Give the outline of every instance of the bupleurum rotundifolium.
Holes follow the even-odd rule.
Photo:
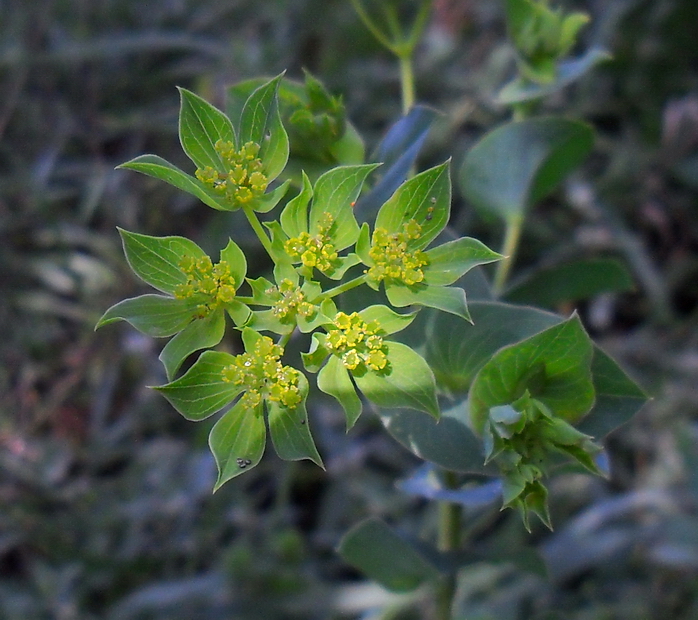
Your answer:
[[[356,312],[348,315],[343,312],[339,312],[328,329],[326,345],[332,353],[339,357],[345,367],[353,371],[360,371],[365,367],[375,372],[388,371],[387,346],[380,334],[382,331],[378,321],[367,322]]]
[[[267,177],[262,171],[263,163],[258,157],[260,145],[254,142],[247,142],[238,151],[231,141],[218,140],[214,146],[223,161],[227,171],[222,172],[210,166],[195,171],[196,178],[218,193],[222,194],[231,201],[242,204],[246,204],[263,195],[269,182]]]
[[[296,262],[301,261],[305,267],[311,268],[315,267],[322,272],[329,272],[333,270],[339,255],[331,241],[330,231],[334,223],[334,218],[331,213],[325,212],[318,223],[318,231],[314,236],[304,231],[297,237],[293,237],[286,241],[284,247],[287,254]]]
[[[386,280],[400,282],[409,285],[421,283],[424,279],[423,269],[428,263],[428,256],[421,250],[408,250],[409,242],[417,239],[421,236],[422,226],[413,219],[404,224],[401,232],[389,234],[386,229],[380,227],[375,229],[372,236],[372,244],[368,254],[374,263],[366,272],[369,279],[377,283]]]
[[[180,284],[174,289],[174,297],[180,299],[201,298],[201,303],[196,310],[204,317],[224,304],[230,303],[234,300],[236,293],[235,282],[228,263],[222,260],[214,265],[208,256],[197,258],[186,256],[180,260],[179,267],[187,278],[186,283]]]
[[[300,288],[291,280],[287,278],[280,282],[278,286],[272,286],[264,292],[274,300],[272,311],[275,316],[282,320],[293,320],[297,314],[311,320],[317,313],[318,307],[308,302],[305,295]]]
[[[262,335],[256,342],[253,350],[236,356],[233,363],[223,368],[222,373],[223,381],[232,383],[244,389],[244,393],[240,401],[243,406],[251,409],[256,407],[265,399],[278,403],[287,408],[295,408],[302,400],[299,385],[299,371],[291,367],[282,364],[280,358],[283,354],[283,348],[273,342],[271,338]]]

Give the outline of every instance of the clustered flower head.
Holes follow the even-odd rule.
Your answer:
[[[388,364],[387,351],[387,346],[379,333],[381,329],[377,321],[365,322],[357,312],[348,315],[343,312],[339,312],[330,326],[326,341],[327,347],[340,358],[344,366],[350,370],[358,370],[364,365],[375,372],[386,370]]]
[[[271,338],[263,336],[258,339],[252,351],[234,357],[236,361],[222,369],[223,380],[244,388],[245,392],[240,402],[244,407],[255,408],[265,399],[278,403],[285,407],[290,408],[296,407],[302,400],[299,385],[300,372],[289,366],[284,366],[279,359],[283,353],[283,348],[273,343]]]
[[[408,251],[408,243],[412,240],[417,240],[421,235],[422,226],[414,220],[404,223],[402,232],[390,234],[383,228],[376,228],[372,237],[372,246],[369,251],[369,255],[375,264],[367,270],[368,277],[377,283],[383,280],[398,281],[408,285],[413,285],[424,281],[424,273],[422,268],[428,264],[428,257],[422,250]]]
[[[307,318],[312,318],[317,312],[317,307],[307,301],[305,295],[301,290],[291,279],[283,279],[278,286],[271,287],[264,292],[275,300],[272,309],[273,315],[280,319],[294,318],[297,314]]]
[[[186,299],[201,296],[204,301],[199,307],[199,311],[205,316],[223,304],[231,303],[234,299],[236,294],[235,282],[227,262],[223,260],[214,265],[209,256],[204,256],[197,259],[186,255],[179,263],[179,267],[187,277],[186,283],[178,285],[173,292],[176,299]]]
[[[200,181],[232,201],[245,204],[262,195],[266,190],[268,183],[268,178],[262,171],[262,162],[258,157],[260,145],[253,142],[247,142],[238,151],[232,142],[228,141],[218,140],[214,146],[215,150],[221,156],[228,172],[221,172],[210,166],[197,170],[195,174]]]
[[[331,242],[329,233],[335,218],[329,213],[325,211],[318,225],[318,233],[312,236],[306,232],[302,232],[299,236],[289,239],[285,244],[285,250],[292,259],[301,261],[305,267],[315,268],[323,272],[332,271],[338,258],[337,251]]]

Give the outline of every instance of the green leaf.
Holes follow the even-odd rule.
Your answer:
[[[163,292],[173,294],[178,285],[186,283],[187,278],[179,266],[184,257],[192,257],[197,259],[206,255],[199,246],[189,239],[177,236],[163,237],[154,237],[126,231],[118,228],[121,237],[126,258],[133,272],[146,283]]]
[[[288,136],[283,126],[278,108],[277,95],[281,74],[254,90],[245,103],[241,113],[239,134],[241,145],[251,141],[260,145],[261,149],[259,156],[263,163],[263,171],[270,181],[276,178],[283,170],[288,160],[289,150]]]
[[[181,300],[157,295],[149,294],[121,301],[108,309],[96,324],[95,329],[121,320],[125,320],[138,330],[151,337],[165,337],[170,336],[184,329],[192,320],[196,312],[196,305],[189,300]]]
[[[312,336],[310,349],[308,353],[302,353],[301,356],[305,368],[310,372],[315,373],[319,371],[324,361],[330,353],[329,349],[325,345],[325,335],[315,331]]]
[[[486,465],[482,441],[474,434],[469,425],[467,401],[442,407],[441,417],[438,421],[413,410],[380,408],[379,413],[381,421],[390,435],[406,448],[418,457],[452,471],[485,475],[495,475],[498,471],[492,464]]]
[[[398,342],[386,341],[386,345],[388,350],[389,372],[380,374],[370,371],[360,376],[353,374],[356,384],[366,398],[380,407],[410,408],[425,412],[437,419],[440,415],[436,395],[436,388],[433,373],[423,358],[409,347]]]
[[[396,307],[404,307],[412,305],[416,305],[434,308],[453,314],[467,321],[471,321],[466,301],[465,290],[459,287],[447,287],[423,285],[418,285],[410,287],[399,284],[385,284],[386,295],[391,304]]]
[[[303,172],[302,181],[302,188],[298,195],[291,200],[289,202],[283,210],[280,216],[280,222],[283,230],[289,238],[297,237],[303,232],[308,232],[308,205],[313,194],[313,190],[307,175]]]
[[[194,196],[210,207],[217,210],[229,210],[229,206],[222,202],[206,188],[204,184],[194,177],[187,174],[177,167],[158,156],[147,154],[138,157],[117,167],[134,170],[168,183]]]
[[[478,240],[466,237],[453,240],[426,251],[429,261],[424,270],[424,281],[430,285],[447,285],[452,284],[471,269],[479,265],[491,263],[501,259],[503,256],[491,250]]]
[[[380,209],[375,222],[375,228],[383,228],[389,233],[403,232],[403,224],[415,220],[422,228],[420,238],[410,242],[410,250],[422,249],[428,246],[446,226],[450,216],[451,194],[451,185],[449,171],[449,161],[420,173],[403,183]]]
[[[325,213],[331,214],[334,220],[334,224],[330,230],[329,236],[336,250],[340,251],[354,244],[359,236],[359,227],[353,212],[353,204],[357,199],[367,175],[378,166],[378,163],[354,166],[340,166],[332,169],[320,176],[315,184],[313,201],[310,209],[308,230],[311,235],[317,234],[319,222],[323,219]]]
[[[416,313],[402,314],[397,313],[384,305],[372,305],[360,311],[359,314],[365,322],[377,321],[380,325],[382,331],[386,334],[392,334],[401,331],[410,325],[416,317]]]
[[[158,391],[186,418],[194,421],[202,420],[220,410],[232,401],[244,388],[223,380],[223,369],[234,362],[234,357],[227,353],[212,351],[206,351],[199,358],[193,366],[181,377],[174,381],[162,386],[153,387]]]
[[[337,356],[331,355],[328,360],[326,365],[322,367],[317,377],[317,386],[321,391],[334,397],[341,405],[345,413],[347,426],[347,430],[353,427],[362,412],[362,403],[356,392],[355,386],[352,382],[348,371]]]
[[[263,416],[263,407],[261,403],[252,410],[246,407],[239,403],[224,414],[211,430],[209,437],[209,445],[215,459],[218,469],[218,478],[213,491],[218,490],[225,482],[249,470],[257,465],[261,459],[264,451],[266,439],[266,429]]]
[[[458,317],[438,312],[432,313],[427,324],[425,358],[434,372],[439,388],[449,394],[459,397],[465,396],[477,371],[501,348],[529,337],[561,322],[563,318],[546,311],[496,302],[476,302],[469,303],[473,324],[468,324]]]
[[[480,370],[474,380],[469,393],[470,417],[477,432],[482,432],[490,409],[495,406],[512,404],[527,391],[534,398],[542,402],[558,417],[573,423],[591,410],[595,396],[591,372],[593,345],[575,314],[569,319],[527,339],[503,348],[492,357]]]
[[[610,59],[611,55],[604,50],[593,48],[578,58],[562,61],[557,64],[555,81],[545,84],[541,84],[527,80],[523,78],[518,78],[504,87],[497,97],[497,103],[505,105],[536,100],[550,95],[575,82],[597,65]]]
[[[543,198],[555,189],[564,178],[585,159],[593,147],[594,135],[590,126],[581,122],[552,117],[541,117],[507,124],[489,133],[474,146],[466,156],[459,174],[460,186],[466,198],[485,214],[494,214],[509,222],[521,218],[527,207]]]
[[[507,300],[523,304],[527,303],[552,308],[562,303],[587,299],[603,293],[628,291],[634,288],[633,278],[623,263],[616,259],[582,259],[543,269],[536,270],[532,275],[517,284],[506,293]]]
[[[192,353],[201,349],[213,347],[222,341],[225,330],[225,315],[222,309],[213,312],[204,318],[194,320],[178,334],[168,342],[161,352],[159,358],[166,370],[168,381],[172,379],[184,360]]]
[[[620,368],[618,364],[599,348],[595,347],[594,355],[592,363],[592,371],[596,396],[596,401],[591,411],[577,426],[580,431],[598,438],[604,437],[617,428],[631,419],[642,407],[649,400],[647,394]]]
[[[247,269],[247,264],[245,256],[243,252],[235,242],[229,240],[225,248],[221,251],[220,256],[221,261],[225,261],[228,265],[235,284],[237,290],[245,280]]]
[[[370,518],[353,527],[343,538],[337,551],[345,561],[359,570],[372,580],[376,581],[388,590],[399,592],[409,592],[414,590],[425,582],[437,579],[440,575],[439,571],[416,546],[378,519]]]
[[[285,460],[294,460],[309,459],[319,466],[324,468],[321,457],[318,452],[308,426],[308,417],[305,403],[309,389],[307,380],[301,373],[299,384],[299,388],[303,397],[303,401],[295,409],[291,410],[271,401],[267,401],[269,428],[273,444],[279,457]]]
[[[273,190],[264,194],[252,202],[251,205],[254,211],[258,213],[266,213],[274,209],[285,195],[290,185],[290,181],[286,181]]]
[[[218,140],[235,142],[234,130],[231,122],[225,114],[197,95],[183,88],[179,88],[181,99],[179,122],[180,141],[185,152],[198,168],[209,166],[220,171],[224,170],[222,159],[215,149],[215,145]]]

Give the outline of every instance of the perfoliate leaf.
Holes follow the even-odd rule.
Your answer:
[[[317,386],[321,391],[334,397],[340,404],[344,410],[346,418],[347,429],[352,428],[362,412],[362,403],[356,392],[355,386],[352,382],[348,371],[337,356],[331,355],[325,365],[321,369],[317,377]]]
[[[218,477],[214,491],[220,488],[224,483],[256,466],[262,458],[266,441],[266,429],[263,416],[263,407],[261,403],[253,409],[244,406],[239,402],[221,417],[211,430],[209,437],[209,445],[217,464],[218,470]]]
[[[478,240],[467,237],[463,237],[435,247],[426,252],[429,261],[424,270],[424,281],[430,285],[448,285],[453,283],[475,266],[491,263],[501,259],[503,256],[491,250]]]
[[[162,180],[194,196],[210,207],[217,210],[229,210],[229,206],[217,196],[210,192],[202,182],[179,169],[159,156],[149,154],[140,156],[117,167],[134,170],[155,178]]]
[[[492,357],[479,371],[470,389],[469,403],[472,422],[476,432],[484,428],[486,418],[491,408],[500,405],[512,404],[528,390],[531,396],[545,404],[556,416],[574,423],[590,410],[594,402],[594,390],[591,373],[593,346],[576,315],[569,319],[521,342],[505,347]]]
[[[297,196],[290,200],[280,215],[280,222],[283,230],[289,238],[297,237],[303,232],[308,232],[308,205],[313,194],[312,187],[310,181],[305,173],[303,173],[301,190]]]
[[[230,239],[227,244],[220,254],[220,259],[228,264],[232,276],[235,284],[236,289],[240,287],[244,281],[247,271],[247,262],[244,254],[237,244]]]
[[[232,401],[244,388],[233,383],[224,381],[223,376],[223,369],[234,362],[234,357],[227,353],[212,351],[206,351],[199,358],[193,366],[181,377],[165,385],[153,388],[162,394],[185,418],[196,421],[204,419],[220,410]]]
[[[409,347],[397,342],[387,341],[389,368],[387,372],[378,373],[369,370],[360,376],[353,374],[356,384],[366,398],[380,407],[410,408],[425,412],[437,419],[440,414],[436,396],[436,388],[433,373],[422,357]]]
[[[165,237],[155,237],[126,231],[119,229],[127,261],[135,274],[148,284],[165,293],[173,294],[178,285],[186,283],[187,278],[179,265],[185,257],[197,259],[205,256],[204,251],[196,244],[187,238],[175,236]]]
[[[422,227],[418,239],[410,241],[410,250],[422,249],[428,246],[446,226],[450,217],[451,187],[449,171],[449,161],[425,171],[403,183],[380,209],[375,222],[375,228],[384,228],[389,234],[403,232],[403,226],[413,220]]]
[[[185,152],[198,168],[210,167],[223,172],[224,164],[214,145],[220,140],[235,143],[234,129],[229,118],[222,112],[197,95],[183,88],[179,88],[181,99],[179,122],[180,141]]]
[[[189,323],[186,327],[167,343],[161,352],[159,358],[165,367],[168,380],[172,379],[184,360],[192,353],[201,349],[213,347],[221,342],[225,329],[225,315],[223,309],[218,309],[204,318],[198,318]]]
[[[416,317],[416,313],[402,314],[396,313],[388,307],[383,305],[372,305],[360,311],[359,314],[365,322],[377,321],[380,325],[381,330],[387,334],[392,334],[400,331],[408,327]]]
[[[196,312],[197,304],[187,300],[181,300],[163,296],[150,294],[124,300],[109,308],[96,324],[95,329],[120,320],[125,320],[138,330],[151,337],[163,337],[170,336],[184,329],[192,320]]]

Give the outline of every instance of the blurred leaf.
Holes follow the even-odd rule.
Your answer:
[[[397,486],[405,493],[434,501],[444,501],[459,504],[469,508],[487,506],[500,499],[502,495],[502,485],[501,480],[490,480],[479,483],[469,484],[457,489],[445,488],[438,479],[437,472],[433,466],[429,464],[418,468],[414,474],[408,478],[399,482]]]
[[[541,84],[527,80],[523,78],[519,78],[508,84],[502,89],[496,100],[499,104],[511,104],[535,100],[552,94],[562,89],[576,81],[597,65],[612,58],[610,54],[602,49],[592,48],[580,57],[559,62],[556,67],[556,77],[551,83]]]
[[[338,552],[344,560],[389,590],[399,592],[408,592],[414,590],[423,583],[437,578],[440,574],[438,570],[418,549],[379,519],[370,518],[353,527],[341,540]]]
[[[466,198],[486,214],[495,214],[507,222],[522,218],[527,207],[543,198],[555,189],[568,173],[584,160],[593,147],[594,137],[591,127],[585,123],[554,117],[542,117],[506,124],[485,135],[466,155],[458,177],[461,188]]]
[[[215,170],[224,171],[224,162],[215,148],[215,144],[219,141],[235,143],[234,129],[231,122],[226,115],[197,95],[183,88],[179,88],[181,99],[179,125],[180,141],[185,152],[198,168],[202,169],[209,166]]]
[[[515,284],[506,294],[506,299],[515,303],[530,304],[552,308],[564,302],[588,299],[603,293],[628,291],[634,288],[633,278],[623,263],[615,259],[581,259],[572,262],[534,271],[528,278]]]
[[[432,125],[437,115],[436,110],[418,105],[412,108],[407,115],[400,119],[390,128],[372,156],[372,160],[383,164],[379,170],[380,178],[369,193],[358,200],[355,210],[356,217],[360,222],[373,220],[381,207],[407,178]]]

